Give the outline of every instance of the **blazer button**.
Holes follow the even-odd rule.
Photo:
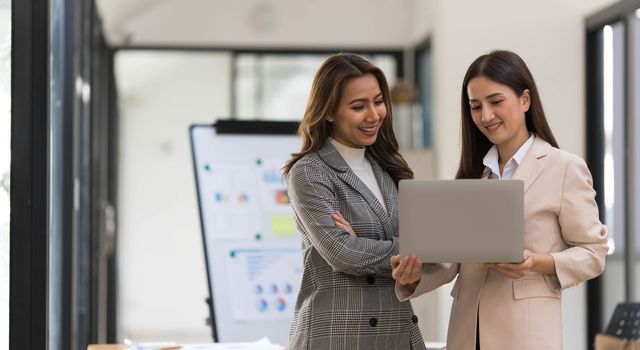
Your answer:
[[[413,320],[411,321],[415,324],[416,323],[418,323],[418,317],[415,315],[413,315],[411,319]]]
[[[369,275],[367,275],[366,280],[368,284],[374,284],[375,282],[375,278],[373,276]]]
[[[379,321],[375,318],[371,318],[369,321],[370,326],[372,327],[376,327],[376,326],[378,322]]]

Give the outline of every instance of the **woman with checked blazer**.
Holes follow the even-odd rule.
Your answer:
[[[355,54],[341,53],[328,58],[317,71],[304,116],[299,128],[303,144],[300,152],[294,154],[284,167],[289,195],[302,241],[304,270],[289,339],[289,349],[425,349],[414,313],[409,302],[399,302],[394,291],[395,282],[391,275],[390,257],[398,254],[398,180],[413,178],[413,173],[398,151],[398,145],[393,132],[389,89],[384,75],[379,68]]]

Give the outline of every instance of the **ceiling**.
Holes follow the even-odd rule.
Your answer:
[[[211,47],[234,48],[380,48],[397,49],[406,46],[413,22],[412,11],[414,0],[240,0],[234,1],[212,0],[97,0],[98,9],[102,19],[107,39],[112,46],[121,47]]]

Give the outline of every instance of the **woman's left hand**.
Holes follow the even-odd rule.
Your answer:
[[[339,211],[336,211],[332,216],[336,225],[337,226],[343,229],[348,232],[351,236],[356,237],[357,237],[353,229],[347,220],[343,217]]]
[[[483,263],[484,267],[492,269],[508,278],[515,279],[520,279],[524,277],[531,272],[533,268],[534,260],[533,253],[525,249],[523,255],[524,260],[521,264],[507,263],[498,263],[484,264]]]

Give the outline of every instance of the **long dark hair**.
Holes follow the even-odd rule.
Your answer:
[[[531,104],[525,115],[526,126],[528,130],[557,148],[558,144],[547,122],[534,79],[527,66],[520,56],[510,51],[498,50],[477,58],[469,67],[463,81],[461,93],[461,115],[462,149],[459,167],[456,175],[456,179],[475,178],[482,177],[484,169],[483,158],[492,146],[492,144],[477,127],[472,119],[467,90],[468,82],[476,77],[482,76],[493,81],[510,87],[519,98],[528,88]]]
[[[305,155],[317,151],[323,147],[326,141],[332,134],[332,124],[325,120],[327,116],[335,114],[339,104],[345,84],[351,80],[371,73],[377,80],[382,93],[387,112],[380,128],[378,136],[374,144],[366,148],[366,152],[388,173],[396,183],[400,180],[413,178],[413,172],[398,151],[398,144],[392,128],[392,112],[389,88],[383,72],[377,67],[365,59],[355,54],[349,53],[339,53],[328,58],[321,66],[316,73],[312,86],[305,113],[300,125],[298,132],[302,139],[302,146],[300,152],[293,154],[284,167],[284,173],[286,177],[293,165]]]

